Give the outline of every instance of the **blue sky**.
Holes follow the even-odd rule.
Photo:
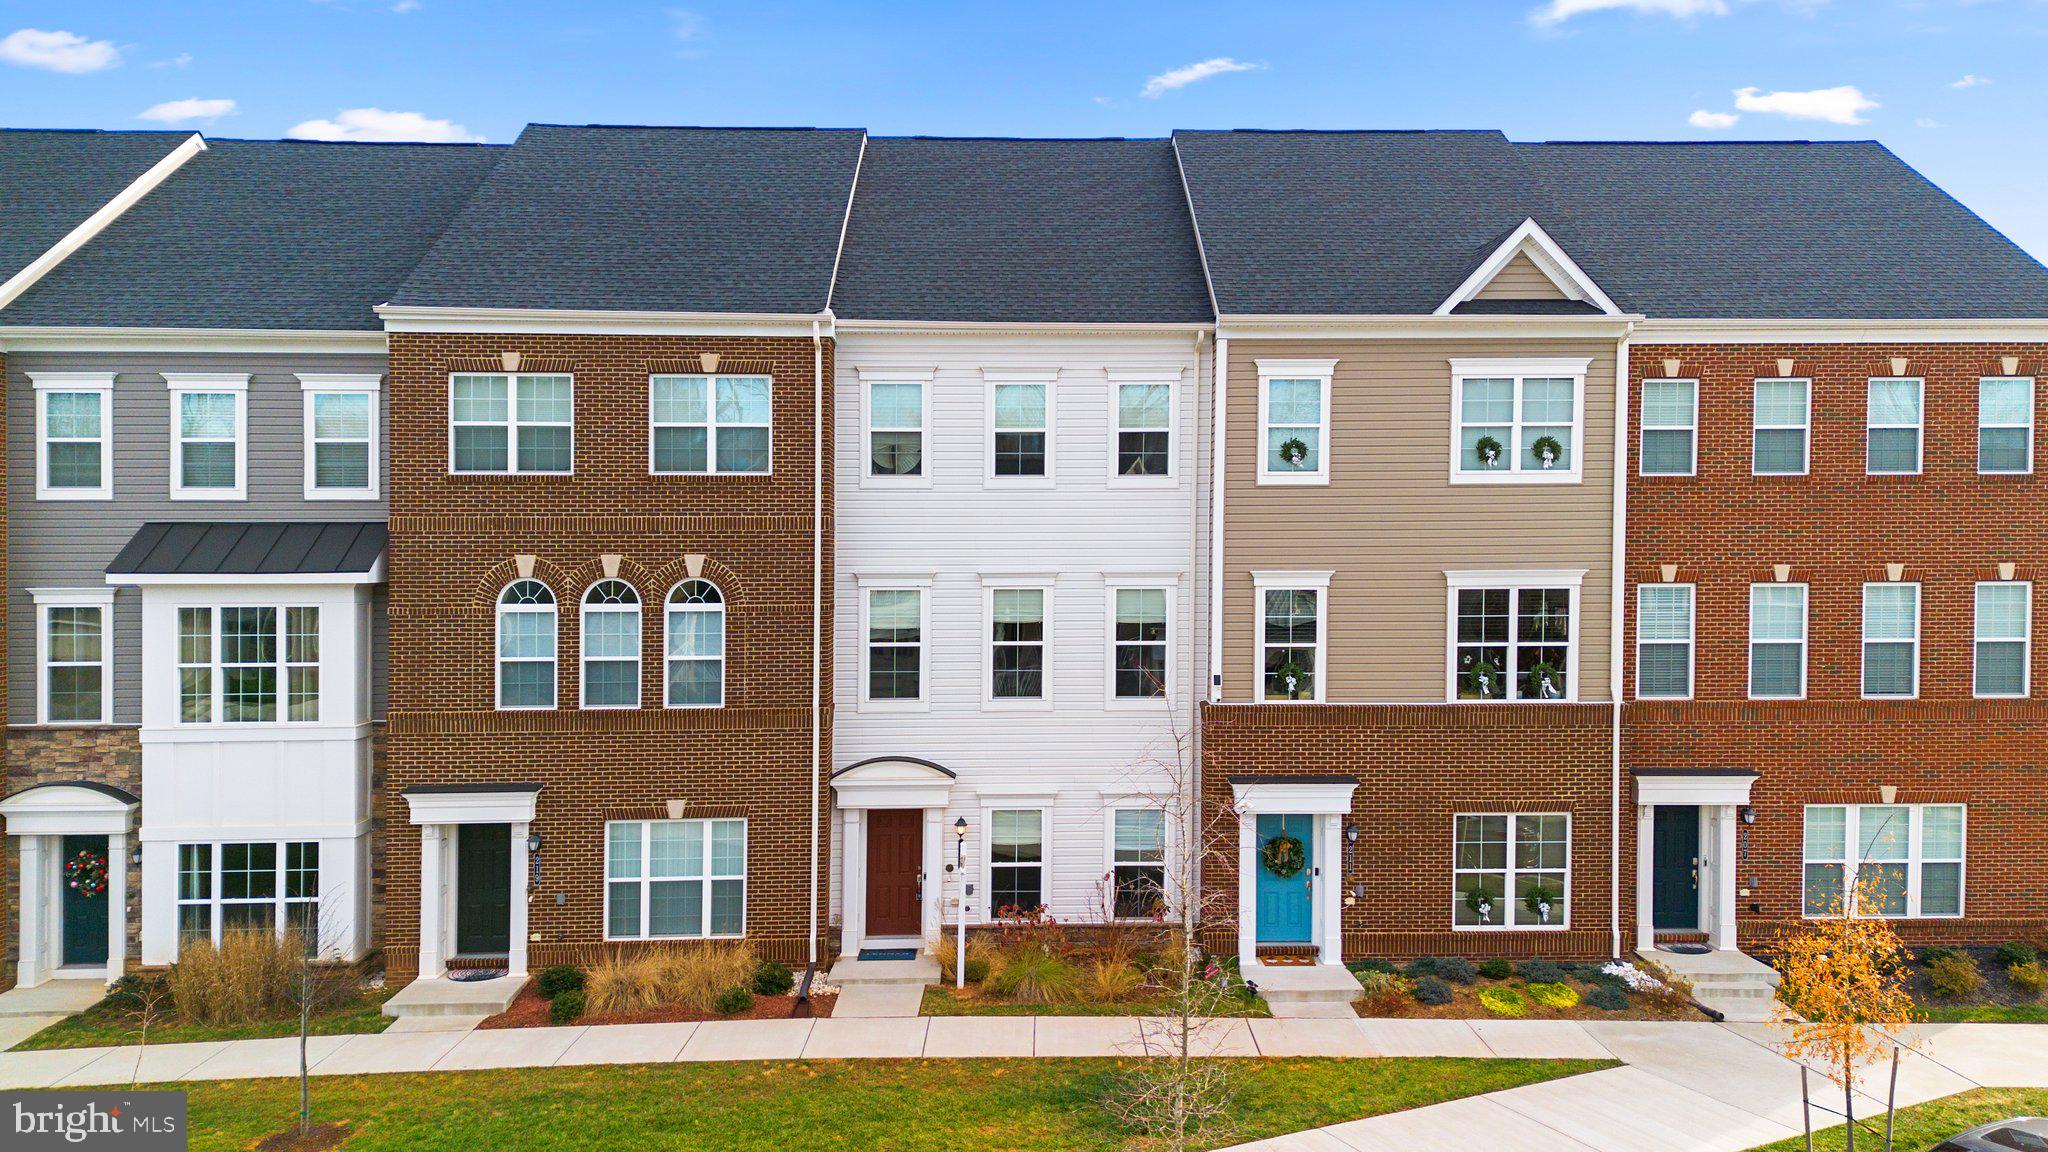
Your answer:
[[[185,5],[152,0],[0,0],[0,125],[199,128],[213,135],[511,140],[524,122],[862,126],[883,134],[1158,136],[1176,127],[1492,127],[1519,139],[1877,138],[2040,257],[2048,251],[2048,0],[1369,0],[1245,3],[866,4],[809,0],[542,3],[537,0],[248,0]]]

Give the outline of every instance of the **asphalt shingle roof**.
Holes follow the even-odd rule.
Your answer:
[[[864,159],[833,300],[834,313],[847,318],[999,322],[1187,323],[1208,321],[1212,314],[1171,142],[1163,139],[1006,140],[1002,139],[870,138]]]
[[[374,310],[403,279],[504,149],[485,146],[217,140],[0,313],[0,325],[329,330],[378,330],[382,325]]]
[[[665,128],[531,125],[391,300],[411,306],[678,312],[812,314],[824,309],[863,138],[860,130]]]
[[[385,523],[367,522],[150,522],[143,524],[107,567],[109,575],[240,575],[367,574],[385,551],[388,535]]]
[[[0,129],[0,282],[13,276],[131,184],[136,179],[193,134],[189,132]]]

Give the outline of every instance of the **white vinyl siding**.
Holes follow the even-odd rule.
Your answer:
[[[1983,474],[2027,474],[2033,472],[2035,383],[2032,377],[1985,377],[1978,382],[1978,471]]]
[[[1766,378],[1754,382],[1752,469],[1754,475],[1803,475],[1807,473],[1810,435],[1810,381],[1806,379]]]
[[[1886,918],[1960,917],[1963,912],[1966,809],[1964,805],[1808,805],[1804,811],[1803,913],[1809,917],[1840,916],[1853,901],[1857,915]]]
[[[1642,475],[1686,476],[1695,475],[1697,463],[1697,403],[1698,381],[1689,379],[1652,379],[1642,382],[1641,442],[1639,467]]]
[[[1638,698],[1687,699],[1693,695],[1695,616],[1695,588],[1691,585],[1672,584],[1668,585],[1643,585],[1638,587],[1636,688]]]

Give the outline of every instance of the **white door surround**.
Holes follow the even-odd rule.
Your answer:
[[[1320,964],[1342,966],[1343,821],[1352,810],[1352,799],[1359,782],[1356,777],[1323,775],[1229,776],[1239,825],[1238,878],[1238,953],[1241,972],[1257,969],[1255,921],[1257,868],[1257,816],[1261,814],[1310,815],[1315,819],[1315,860],[1310,861],[1312,890],[1311,937]]]
[[[835,805],[841,816],[841,953],[856,956],[864,944],[897,944],[893,941],[868,941],[866,931],[867,855],[867,813],[873,809],[913,809],[922,810],[921,937],[926,944],[936,943],[941,924],[941,872],[945,859],[943,817],[949,803],[956,773],[938,764],[913,757],[875,757],[838,770],[831,776]]]
[[[1637,836],[1636,891],[1637,922],[1636,949],[1644,953],[1654,949],[1654,812],[1658,806],[1695,806],[1701,812],[1700,861],[1700,922],[1714,950],[1737,950],[1737,839],[1742,810],[1748,807],[1757,772],[1745,769],[1672,769],[1638,768],[1633,770],[1636,787]]]
[[[419,980],[442,978],[454,946],[457,871],[455,828],[465,824],[506,824],[510,826],[509,948],[507,976],[524,978],[528,970],[530,853],[527,840],[535,817],[539,785],[517,784],[415,786],[404,791],[412,823],[421,827]]]
[[[127,950],[128,858],[139,805],[139,798],[115,786],[89,782],[64,782],[30,786],[0,801],[0,818],[5,818],[8,834],[19,839],[20,910],[17,986],[28,988],[54,978],[95,978],[111,983],[122,976]],[[108,839],[108,957],[104,966],[65,968],[61,963],[63,877],[60,844],[65,835],[106,835]]]

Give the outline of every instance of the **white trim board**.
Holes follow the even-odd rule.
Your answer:
[[[203,136],[194,133],[131,182],[128,186],[72,229],[48,249],[0,285],[0,309],[10,304],[70,255],[95,237],[198,153],[207,150]]]
[[[1594,304],[1605,316],[1618,317],[1623,312],[1589,275],[1585,273],[1533,218],[1527,218],[1435,309],[1434,315],[1450,316],[1458,306],[1474,298],[1519,255],[1524,255],[1570,300]]]

